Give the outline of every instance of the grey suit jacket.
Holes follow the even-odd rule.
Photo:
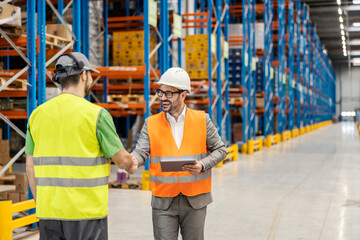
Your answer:
[[[206,114],[206,118],[207,136],[206,143],[209,151],[200,161],[204,164],[205,171],[209,170],[215,166],[225,158],[227,154],[226,152],[226,148],[219,135],[217,129],[213,124],[208,114]],[[140,136],[135,149],[132,153],[133,153],[139,165],[143,165],[150,155],[150,143],[147,128],[147,118],[140,133]],[[202,208],[206,206],[212,202],[212,197],[211,193],[206,193],[195,196],[187,197],[190,204],[194,209],[198,209]],[[152,196],[152,200],[151,207],[158,209],[165,210],[169,208],[173,198]]]

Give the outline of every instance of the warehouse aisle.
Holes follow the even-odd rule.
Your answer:
[[[322,128],[250,156],[240,155],[239,161],[225,164],[223,168],[216,168],[213,173],[213,190],[214,202],[209,206],[206,224],[206,240],[230,240],[234,239],[257,240],[321,239],[325,240],[338,239],[360,239],[360,229],[358,225],[360,218],[360,146],[359,137],[354,123],[339,123]],[[152,239],[152,229],[150,201],[151,197],[149,192],[129,190],[122,190],[110,189],[109,222],[109,233],[110,239]]]

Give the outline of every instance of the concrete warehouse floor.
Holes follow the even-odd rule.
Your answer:
[[[358,225],[360,218],[360,145],[359,136],[355,124],[345,122],[324,127],[301,136],[251,155],[240,155],[238,162],[231,162],[213,170],[213,195],[214,201],[208,208],[205,233],[205,239],[209,240],[230,239],[259,240],[320,239],[326,240],[337,239],[360,239],[360,229]],[[142,240],[153,239],[150,201],[151,197],[150,192],[134,190],[110,189],[109,202],[109,239],[134,239]],[[37,234],[26,237],[16,234],[15,239],[38,239]],[[111,177],[115,179],[115,168]]]

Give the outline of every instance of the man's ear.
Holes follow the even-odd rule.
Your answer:
[[[83,71],[81,75],[81,80],[83,80],[85,82],[87,78],[86,73],[87,75],[86,71]]]

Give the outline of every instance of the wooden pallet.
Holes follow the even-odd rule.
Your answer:
[[[109,182],[109,187],[112,188],[132,189],[142,189],[142,179],[139,177],[135,177],[133,178],[132,178],[126,182],[121,182],[123,183],[117,182]]]
[[[0,26],[2,27],[1,28],[8,36],[13,37],[19,37],[21,36],[23,32],[21,27],[20,26],[5,24]]]
[[[65,46],[71,42],[72,41],[61,37],[46,33],[46,46],[50,48],[50,49],[61,48],[65,47]]]
[[[112,102],[129,103],[140,103],[144,102],[144,95],[108,95],[108,102]]]
[[[191,95],[187,95],[186,98],[188,100],[204,100],[208,98],[208,95],[206,94],[195,94]]]
[[[15,79],[11,84],[7,86],[4,90],[27,90],[27,86],[28,84],[26,79]],[[9,80],[11,78],[4,78],[0,77],[0,86],[1,86]]]
[[[0,179],[0,185],[14,185],[15,183],[16,176],[14,175],[10,175],[6,176],[1,176]]]

